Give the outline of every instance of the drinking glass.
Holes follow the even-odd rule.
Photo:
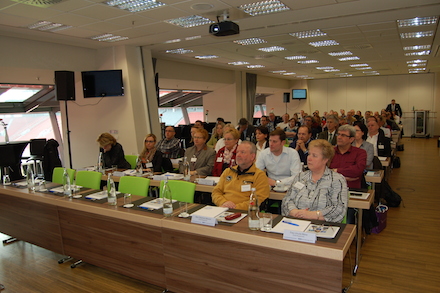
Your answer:
[[[180,217],[185,218],[189,217],[188,208],[188,203],[186,202],[179,202],[180,214],[177,216]]]
[[[3,175],[3,185],[11,185],[11,183],[10,178],[8,174],[4,174],[6,175]]]
[[[123,207],[128,208],[130,208],[134,206],[134,204],[132,204],[132,195],[128,193],[127,193],[125,194],[124,195],[124,203]]]
[[[272,229],[272,213],[267,213],[268,212],[264,213],[260,213],[260,230],[263,231],[271,231]]]

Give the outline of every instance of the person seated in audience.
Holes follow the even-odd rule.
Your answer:
[[[322,131],[321,127],[319,127],[319,130],[316,123],[314,124],[312,116],[306,115],[303,120],[304,121],[303,125],[307,126],[311,129],[312,133],[312,138],[316,138],[318,134],[318,133]]]
[[[180,157],[182,153],[182,149],[181,147],[180,140],[176,138],[175,137],[176,132],[173,126],[167,126],[165,129],[165,138],[159,141],[156,147],[160,152],[162,152],[164,158],[174,159]]]
[[[265,149],[269,147],[269,140],[268,142],[269,136],[269,132],[266,126],[258,126],[255,131],[256,143],[256,148],[257,152],[256,154],[256,158],[258,158],[259,154]]]
[[[207,144],[208,147],[215,148],[215,146],[219,139],[221,139],[223,136],[223,131],[225,124],[222,122],[218,122]]]
[[[399,127],[397,122],[395,121],[393,113],[389,112],[386,112],[385,115],[386,121],[386,125],[388,125],[391,129],[392,130],[400,130],[400,127]]]
[[[311,220],[324,220],[328,222],[342,222],[346,214],[348,201],[348,190],[345,178],[340,174],[333,171],[327,167],[334,154],[334,147],[326,140],[319,139],[311,142],[309,146],[309,154],[307,163],[309,170],[301,173],[294,178],[290,188],[282,201],[281,210],[282,208],[282,215]]]
[[[172,164],[169,158],[164,158],[162,152],[156,148],[156,136],[153,134],[148,134],[144,141],[144,147],[142,151],[139,156],[140,161],[141,160],[143,171],[150,172],[167,172],[172,170]]]
[[[294,149],[298,152],[301,162],[305,165],[307,164],[308,148],[309,143],[312,141],[312,130],[307,126],[303,125],[298,128],[298,139],[292,142],[289,146],[290,147]]]
[[[244,141],[238,146],[236,158],[237,160],[237,165],[223,171],[220,178],[219,182],[214,189],[211,196],[214,204],[218,206],[241,210],[247,210],[249,205],[249,198],[252,188],[256,189],[255,193],[260,204],[269,197],[270,189],[267,183],[267,177],[265,173],[256,167],[254,163],[256,154],[256,147],[252,142]]]
[[[118,143],[114,137],[109,133],[101,133],[97,140],[100,146],[100,150],[103,154],[104,166],[106,168],[110,168],[115,165],[119,168],[124,169],[130,169],[131,167],[130,163],[125,159],[125,157],[122,145]]]
[[[348,125],[353,125],[353,124],[356,120],[356,118],[354,118],[354,114],[355,114],[354,110],[350,110],[349,112],[348,110],[346,117],[346,121]]]
[[[282,117],[282,122],[278,123],[276,126],[276,128],[278,128],[282,130],[283,130],[287,127],[289,122],[290,116],[288,113],[285,113]]]
[[[387,138],[392,138],[391,129],[386,126],[386,121],[385,117],[381,116],[377,117],[377,119],[380,129],[382,129],[384,133]]]
[[[269,148],[261,151],[256,162],[256,166],[261,170],[266,170],[268,177],[268,182],[270,186],[280,185],[289,186],[293,179],[301,170],[301,162],[298,153],[295,149],[284,146],[285,144],[286,136],[284,131],[278,129],[271,132],[269,138]]]
[[[195,127],[198,128],[204,128],[203,122],[200,120],[196,120],[194,124]]]
[[[288,126],[283,129],[285,131],[288,143],[290,144],[291,143],[295,140],[297,139],[298,125],[297,121],[295,117],[292,117],[289,121]]]
[[[251,141],[255,138],[253,138],[255,132],[255,128],[253,125],[249,124],[248,120],[245,118],[241,118],[239,121],[238,125],[238,129],[240,134],[240,137],[239,137],[242,141],[249,140],[247,141]]]
[[[190,130],[190,133],[191,137],[189,141],[189,142],[186,143],[186,148],[192,147],[194,144],[194,140],[193,138],[195,133],[199,127],[195,125],[193,125]]]
[[[207,147],[206,142],[209,136],[207,131],[203,128],[197,128],[194,133],[193,140],[194,138],[194,145],[186,150],[184,155],[189,163],[190,167],[190,175],[206,176],[211,175],[214,164],[216,153],[212,148]],[[182,162],[179,167],[179,172],[183,174],[184,168]]]
[[[269,123],[269,118],[266,116],[262,116],[260,120],[260,125],[263,126],[267,127],[269,131],[270,132],[274,130],[273,124]]]
[[[368,131],[367,142],[369,142],[373,145],[374,149],[374,156],[389,157],[391,156],[391,146],[390,139],[386,137],[382,129],[381,130],[377,121],[377,118],[373,116],[369,118],[367,123]]]
[[[269,114],[268,119],[269,117],[269,124],[271,124],[273,129],[275,129],[277,124],[278,124],[279,120],[278,120],[279,118],[274,114],[275,113],[271,111]]]
[[[215,151],[217,152],[222,148],[225,146],[225,141],[223,136],[222,138],[218,140],[215,146]],[[230,123],[228,124],[226,124],[223,128],[223,133],[225,133],[231,129],[235,129],[233,125]],[[239,145],[242,141],[243,140],[239,139],[238,143]]]
[[[239,139],[240,135],[238,130],[233,128],[225,132],[224,135],[225,146],[223,147],[217,152],[213,170],[211,175],[219,177],[226,168],[236,166],[236,153]]]
[[[220,117],[218,117],[216,121],[218,122],[216,123],[220,123],[221,122],[225,124],[225,122],[224,118]]]
[[[294,113],[292,119],[294,118],[296,120],[296,124],[295,124],[298,128],[301,124],[301,122],[300,121],[297,113]]]
[[[367,121],[369,117],[373,116],[370,114],[373,112],[369,111],[365,111],[364,124],[367,124],[368,121]]]
[[[364,123],[360,121],[357,121],[354,123],[354,127],[356,131],[355,139],[351,145],[357,147],[366,151],[367,155],[366,165],[366,169],[372,169],[373,167],[374,148],[372,144],[366,141],[368,132],[368,130]]]
[[[342,118],[346,118],[345,110],[344,109],[340,109],[340,114],[339,118],[342,119]]]
[[[324,139],[328,141],[333,145],[336,145],[336,138],[337,128],[339,125],[339,119],[334,115],[328,115],[326,121],[326,130],[318,134],[318,139]]]
[[[329,167],[344,176],[347,182],[349,188],[361,188],[361,180],[366,166],[367,154],[365,150],[352,146],[352,144],[355,139],[356,131],[354,127],[350,125],[344,125],[338,128],[337,139],[337,144],[335,147],[335,154]]]
[[[362,115],[361,111],[356,111],[356,115],[354,116],[357,120],[358,121],[359,121],[365,124],[365,121],[363,116]]]

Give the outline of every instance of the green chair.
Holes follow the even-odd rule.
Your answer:
[[[125,158],[127,162],[129,162],[131,166],[131,169],[135,169],[136,167],[136,163],[138,156],[136,155],[124,155]]]
[[[178,180],[168,180],[168,185],[170,189],[172,194],[172,198],[179,201],[191,203],[194,203],[194,195],[196,187],[196,184],[190,182]],[[160,197],[162,197],[162,191],[164,183],[163,179],[160,184]]]
[[[99,190],[101,189],[101,185],[102,173],[94,171],[77,171],[76,174],[76,184],[84,187]]]
[[[122,193],[128,193],[134,195],[144,196],[148,196],[149,187],[150,183],[150,179],[142,177],[124,176],[123,175],[120,179],[119,184],[118,191]]]
[[[62,167],[55,167],[53,171],[52,178],[52,182],[60,184],[63,184],[63,178],[64,168]],[[70,182],[73,183],[75,175],[75,170],[73,169],[69,169],[68,167],[67,172],[68,173],[70,180]]]

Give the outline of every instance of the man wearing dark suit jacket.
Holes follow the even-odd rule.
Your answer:
[[[238,129],[240,133],[240,139],[243,141],[249,141],[253,140],[254,135],[255,131],[255,127],[252,125],[250,125],[246,118],[240,118],[238,125],[239,123]]]
[[[333,145],[336,145],[337,141],[336,137],[337,129],[337,128],[339,124],[339,119],[334,115],[328,115],[326,119],[326,130],[318,134],[318,139],[324,139],[328,141]]]
[[[391,102],[392,103],[387,105],[386,110],[388,112],[393,112],[400,117],[402,117],[402,110],[400,106],[400,104],[396,104],[395,101],[395,99],[392,99]]]
[[[308,146],[311,140],[313,140],[311,128],[305,125],[303,125],[298,128],[298,132],[297,135],[298,139],[292,142],[289,146],[290,147],[294,149],[298,152],[301,162],[305,165],[307,165],[308,150]]]
[[[382,129],[381,130],[378,123],[376,117],[373,116],[368,119],[367,127],[369,132],[366,141],[372,143],[374,147],[374,156],[389,157],[391,156],[391,139],[386,137]]]

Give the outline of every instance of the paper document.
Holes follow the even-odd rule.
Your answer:
[[[382,157],[380,156],[378,157],[380,161],[386,161],[387,159],[387,157]]]
[[[203,179],[212,180],[217,184],[219,183],[220,177],[211,176],[207,176],[207,177]]]
[[[271,231],[272,232],[284,234],[284,230],[290,230],[304,232],[311,222],[310,221],[293,219],[292,219],[284,217],[283,218]]]
[[[143,208],[152,209],[156,210],[159,209],[163,208],[163,199],[161,198],[157,198],[139,205],[139,207]],[[173,203],[178,201],[176,200],[172,200]]]
[[[107,191],[101,191],[88,195],[85,197],[86,199],[99,200],[106,198],[107,198],[108,194],[107,196]],[[116,192],[116,194],[120,194],[120,192]]]
[[[335,226],[330,226],[314,224],[310,224],[309,227],[303,232],[311,233],[315,233],[317,237],[328,238],[334,238],[337,234],[340,228],[341,227]]]
[[[25,187],[27,186],[27,182],[25,179],[24,181],[16,182],[14,182],[15,187],[16,186]],[[35,179],[34,182],[36,184],[40,183],[43,180],[39,179]]]
[[[349,191],[349,197],[353,199],[366,199],[368,198],[370,194],[368,193],[363,192]]]
[[[64,190],[63,186],[58,186],[60,187],[51,188],[50,190],[51,192],[62,193],[64,192]],[[78,185],[75,186],[71,185],[71,190],[78,191],[82,188],[82,186],[78,186]]]
[[[228,208],[224,207],[206,206],[202,208],[191,214],[191,216],[196,215],[204,217],[216,218],[217,217],[222,213],[228,210]]]

